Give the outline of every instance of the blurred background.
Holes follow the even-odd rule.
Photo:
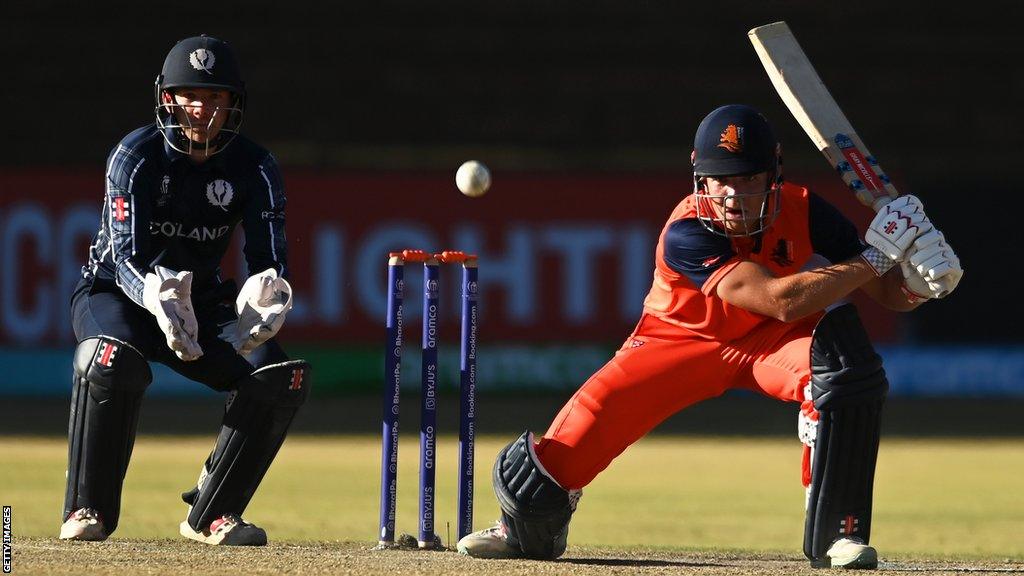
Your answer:
[[[293,357],[306,357],[316,366],[314,400],[295,426],[308,431],[377,431],[382,380],[386,253],[399,248],[458,249],[479,254],[482,302],[478,421],[481,432],[545,427],[563,399],[608,358],[632,330],[651,280],[655,243],[670,209],[692,188],[689,156],[694,128],[705,114],[722,103],[747,103],[763,110],[783,142],[786,179],[809,187],[839,206],[861,227],[871,213],[855,202],[781,103],[745,35],[754,26],[786,19],[854,126],[903,192],[917,194],[958,252],[967,272],[955,296],[902,316],[856,300],[885,360],[892,385],[889,432],[912,434],[1024,434],[1024,342],[1020,299],[1014,291],[1020,230],[1024,49],[1009,17],[1012,2],[973,2],[950,11],[929,3],[776,1],[741,3],[515,1],[287,3],[256,1],[149,6],[128,1],[6,3],[0,29],[0,53],[5,59],[3,139],[0,144],[0,432],[60,433],[66,428],[73,340],[67,304],[102,209],[105,156],[124,134],[153,120],[153,82],[169,49],[180,38],[207,32],[232,43],[241,62],[249,97],[242,131],[270,149],[281,162],[288,192],[288,238],[296,305],[280,337]],[[142,431],[214,431],[221,399],[166,370],[159,369],[141,420]],[[667,422],[665,430],[794,433],[795,410],[739,393],[695,408]],[[449,390],[457,383],[458,283],[453,273],[444,276],[442,369]],[[411,393],[418,385],[419,275],[410,268],[407,275],[406,385]],[[456,167],[472,158],[490,166],[495,184],[483,198],[464,198],[453,185]],[[245,277],[236,247],[224,263],[225,276]],[[450,402],[442,405],[442,423],[455,415]]]

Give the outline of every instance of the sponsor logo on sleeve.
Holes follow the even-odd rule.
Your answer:
[[[111,216],[119,222],[123,222],[130,217],[130,205],[126,201],[126,197],[116,197],[111,200]]]

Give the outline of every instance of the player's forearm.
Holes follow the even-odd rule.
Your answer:
[[[850,260],[805,271],[775,279],[768,284],[769,293],[777,305],[777,313],[773,316],[785,322],[795,321],[820,311],[846,297],[855,290],[876,277],[874,272],[866,262],[858,256]]]
[[[116,263],[115,284],[133,301],[140,306],[144,307],[143,299],[144,283],[144,279],[146,272],[150,271],[147,266],[146,269],[130,259],[125,259]]]

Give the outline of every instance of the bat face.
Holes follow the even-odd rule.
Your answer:
[[[800,125],[862,203],[877,210],[899,194],[860,138],[822,81],[785,22],[778,22],[749,30],[748,35],[777,92]]]
[[[890,180],[882,171],[874,157],[870,156],[862,146],[858,147],[851,136],[842,133],[838,133],[834,136],[833,141],[844,159],[839,161],[835,166],[843,178],[859,197],[865,193],[870,194],[873,199],[888,195],[885,185],[891,186]]]

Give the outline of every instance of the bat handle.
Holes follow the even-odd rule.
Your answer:
[[[877,212],[883,207],[895,199],[887,195],[875,199],[871,206],[874,211]]]

